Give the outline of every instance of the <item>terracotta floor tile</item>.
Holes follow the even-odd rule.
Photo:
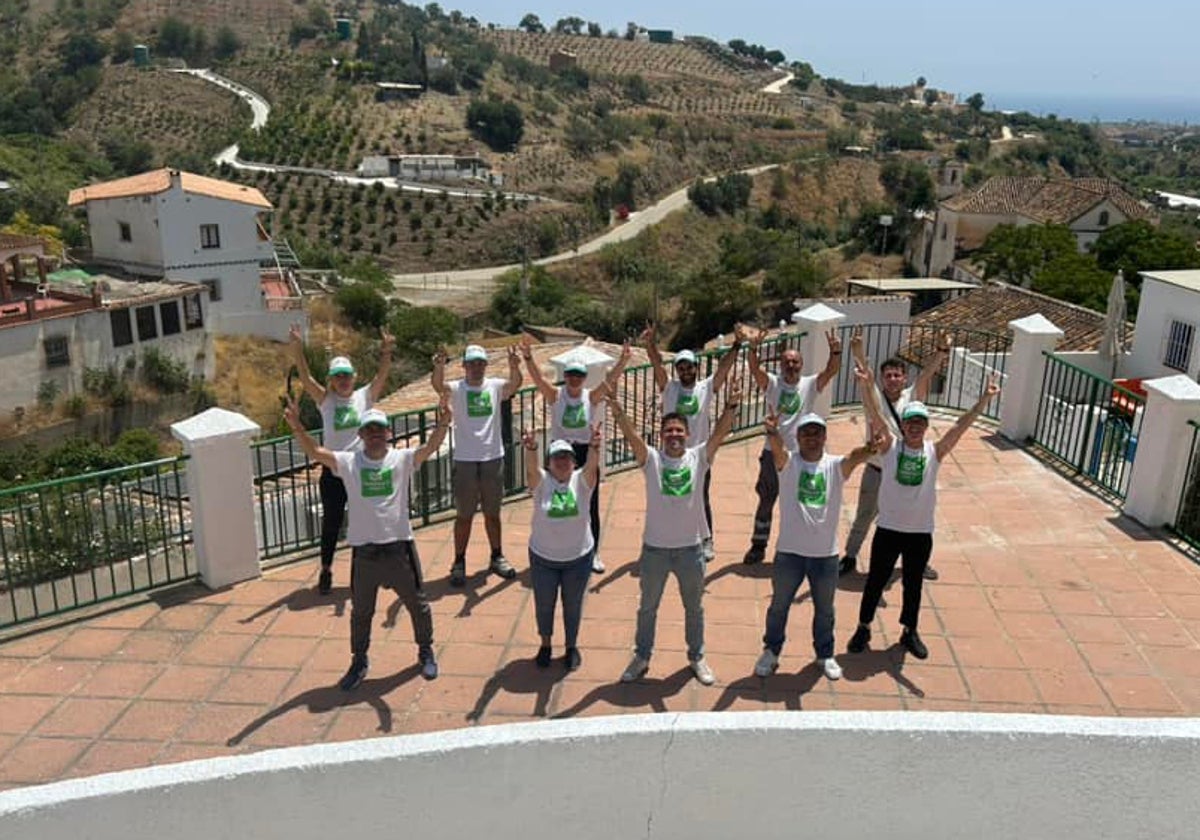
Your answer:
[[[1049,609],[1045,599],[1038,590],[1032,588],[1020,586],[988,586],[986,590],[987,597],[992,609],[1001,612],[1024,612],[1045,613]]]
[[[69,771],[69,775],[77,777],[127,770],[151,766],[163,748],[162,743],[156,740],[148,741],[122,741],[106,740],[94,743]]]
[[[173,661],[188,644],[195,638],[194,634],[182,632],[141,630],[130,633],[114,657],[126,661],[137,661],[166,663]]]
[[[31,737],[25,739],[8,751],[0,761],[0,780],[6,783],[29,784],[44,783],[62,778],[77,759],[94,742],[90,739]]]
[[[962,674],[958,668],[950,666],[935,666],[906,663],[901,673],[907,679],[908,685],[902,685],[902,692],[907,696],[925,699],[954,700],[969,700],[969,695]]]
[[[285,637],[263,637],[243,656],[240,662],[241,667],[256,668],[296,668],[302,665],[315,650],[317,642],[315,638]]]
[[[255,722],[265,721],[274,708],[264,705],[251,704],[211,703],[198,705],[175,734],[175,739],[179,741],[226,746],[230,739]]]
[[[28,695],[0,694],[0,733],[22,735],[34,729],[62,700],[59,696],[49,695]]]
[[[95,738],[100,736],[129,705],[128,699],[78,698],[68,698],[41,721],[36,730],[36,734],[42,736],[83,737]]]
[[[942,609],[938,608],[937,615],[947,636],[952,637],[987,636],[996,636],[1003,633],[1003,627],[996,615],[989,609],[985,611]]]
[[[223,608],[215,605],[195,604],[180,604],[163,610],[144,625],[146,629],[173,631],[198,631],[204,629]]]
[[[1160,680],[1150,676],[1120,675],[1098,675],[1098,680],[1119,711],[1128,710],[1171,712],[1182,711],[1182,707],[1167,686]]]
[[[190,643],[177,657],[177,661],[184,664],[220,666],[232,666],[238,664],[250,648],[258,640],[256,636],[245,634],[217,633],[207,632]]]
[[[32,664],[11,681],[6,690],[13,693],[66,695],[74,692],[89,678],[98,666],[96,661],[68,661],[45,660]]]
[[[972,700],[983,703],[1038,703],[1040,699],[1026,672],[1021,671],[985,669],[962,669]]]
[[[439,658],[439,663],[442,674],[452,675],[489,677],[498,669],[506,648],[499,645],[485,645],[470,643],[459,643],[447,646]],[[561,642],[556,648],[556,655],[561,655]],[[529,658],[536,654],[535,649],[527,652]]]
[[[1073,639],[1080,643],[1128,643],[1131,639],[1118,618],[1105,616],[1059,614],[1059,620]]]
[[[153,602],[149,602],[115,608],[111,611],[88,620],[88,626],[95,628],[124,629],[137,629],[142,627],[150,620],[159,614],[162,608]]]
[[[1075,643],[1065,638],[1033,639],[1016,641],[1014,645],[1025,667],[1032,670],[1073,671],[1086,671],[1089,667]]]
[[[1090,674],[1080,671],[1059,671],[1040,670],[1031,672],[1031,677],[1042,700],[1048,704],[1098,707],[1104,709],[1111,709],[1108,699],[1096,681]]]
[[[64,629],[59,629],[31,633],[27,635],[15,637],[1,642],[3,652],[6,657],[26,658],[38,658],[50,652],[69,635],[69,631]]]
[[[138,700],[132,702],[123,714],[106,733],[107,737],[126,740],[169,740],[191,716],[194,712],[195,704],[187,702]]]
[[[1171,618],[1148,618],[1130,617],[1121,619],[1121,623],[1136,644],[1143,645],[1182,647],[1196,647],[1198,642],[1192,638],[1183,623]]]
[[[136,697],[164,670],[164,666],[153,663],[102,661],[77,691],[80,696],[123,698]]]
[[[1111,592],[1105,595],[1104,599],[1113,615],[1125,617],[1169,617],[1169,612],[1162,598],[1155,592]]]
[[[1140,654],[1137,648],[1130,644],[1117,644],[1082,642],[1077,646],[1092,671],[1097,674],[1150,674],[1150,667]]]
[[[1171,647],[1142,646],[1140,652],[1163,677],[1170,679],[1178,679],[1183,678],[1194,679],[1200,682],[1200,647],[1183,648],[1175,646]]]
[[[155,700],[203,700],[225,679],[229,672],[228,668],[208,666],[176,664],[166,667],[156,680],[141,693],[144,698]]]
[[[211,694],[212,698],[225,702],[242,703],[274,703],[279,699],[283,690],[295,674],[295,670],[256,668],[252,669],[234,669],[229,675]]]
[[[403,720],[393,723],[391,729],[384,731],[378,715],[373,709],[343,709],[328,729],[326,740],[332,742],[364,739],[398,734],[403,728]]]
[[[1066,640],[1068,636],[1058,617],[1048,611],[1044,612],[997,612],[999,621],[1010,639],[1022,641],[1031,640],[1038,642],[1046,640]]]
[[[111,655],[121,647],[131,631],[124,629],[99,629],[86,626],[76,628],[55,648],[53,655],[55,659],[100,659]]]
[[[950,645],[954,653],[955,660],[962,668],[1020,668],[1024,665],[1014,646],[1003,636],[956,637],[950,640]]]
[[[1087,590],[1079,591],[1060,589],[1046,589],[1042,593],[1052,609],[1056,614],[1100,616],[1112,615],[1109,609],[1096,592]]]

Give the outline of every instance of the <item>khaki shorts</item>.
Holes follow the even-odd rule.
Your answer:
[[[504,458],[499,458],[494,460],[479,462],[455,461],[453,465],[452,484],[456,510],[459,516],[473,516],[477,508],[482,508],[484,515],[499,516],[503,494],[503,474]]]

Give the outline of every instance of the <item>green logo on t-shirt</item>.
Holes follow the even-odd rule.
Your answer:
[[[801,402],[799,393],[795,391],[781,390],[779,394],[777,405],[777,413],[784,415],[794,415],[800,410]]]
[[[677,468],[663,467],[661,475],[661,492],[664,496],[675,497],[683,497],[691,494],[693,485],[691,467],[684,466]]]
[[[577,516],[579,512],[576,497],[571,487],[560,489],[555,489],[552,494],[547,515],[551,518],[565,518]]]
[[[681,415],[690,416],[698,414],[700,407],[699,399],[693,394],[680,394],[677,400],[675,411]]]
[[[566,404],[564,407],[562,425],[566,428],[582,428],[587,425],[587,421],[585,405],[582,402],[574,404]]]
[[[926,465],[926,458],[924,454],[916,455],[910,455],[901,450],[899,454],[896,477],[900,484],[906,486],[920,486],[923,482]]]
[[[466,397],[467,413],[469,417],[487,417],[492,415],[493,409],[490,391],[475,391],[467,390]]]
[[[827,504],[826,480],[823,472],[812,473],[803,471],[799,473],[797,492],[797,499],[802,506],[813,508],[822,508]]]
[[[359,416],[355,407],[351,404],[341,405],[334,407],[333,421],[334,429],[338,431],[350,429],[357,429],[359,422]]]
[[[360,473],[360,485],[361,495],[366,498],[390,497],[393,493],[392,468],[363,468]]]

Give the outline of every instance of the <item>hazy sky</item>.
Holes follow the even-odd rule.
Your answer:
[[[1146,0],[1118,5],[1110,0],[1008,0],[1002,3],[950,3],[927,0],[876,0],[805,2],[743,0],[739,2],[598,0],[463,0],[463,5],[443,3],[445,9],[456,8],[483,21],[515,25],[526,12],[535,12],[548,27],[561,17],[575,15],[623,31],[628,20],[647,27],[672,29],[678,34],[704,34],[723,42],[736,38],[782,50],[790,60],[810,61],[818,73],[855,82],[908,83],[923,74],[932,86],[967,95],[980,90],[993,103],[1019,95],[1054,99],[1062,95],[1103,99],[1174,99],[1200,101],[1200,2],[1185,0]]]

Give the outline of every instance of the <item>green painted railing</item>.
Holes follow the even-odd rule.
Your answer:
[[[1187,468],[1172,530],[1194,548],[1200,549],[1200,423],[1188,421],[1192,432],[1188,455]]]

